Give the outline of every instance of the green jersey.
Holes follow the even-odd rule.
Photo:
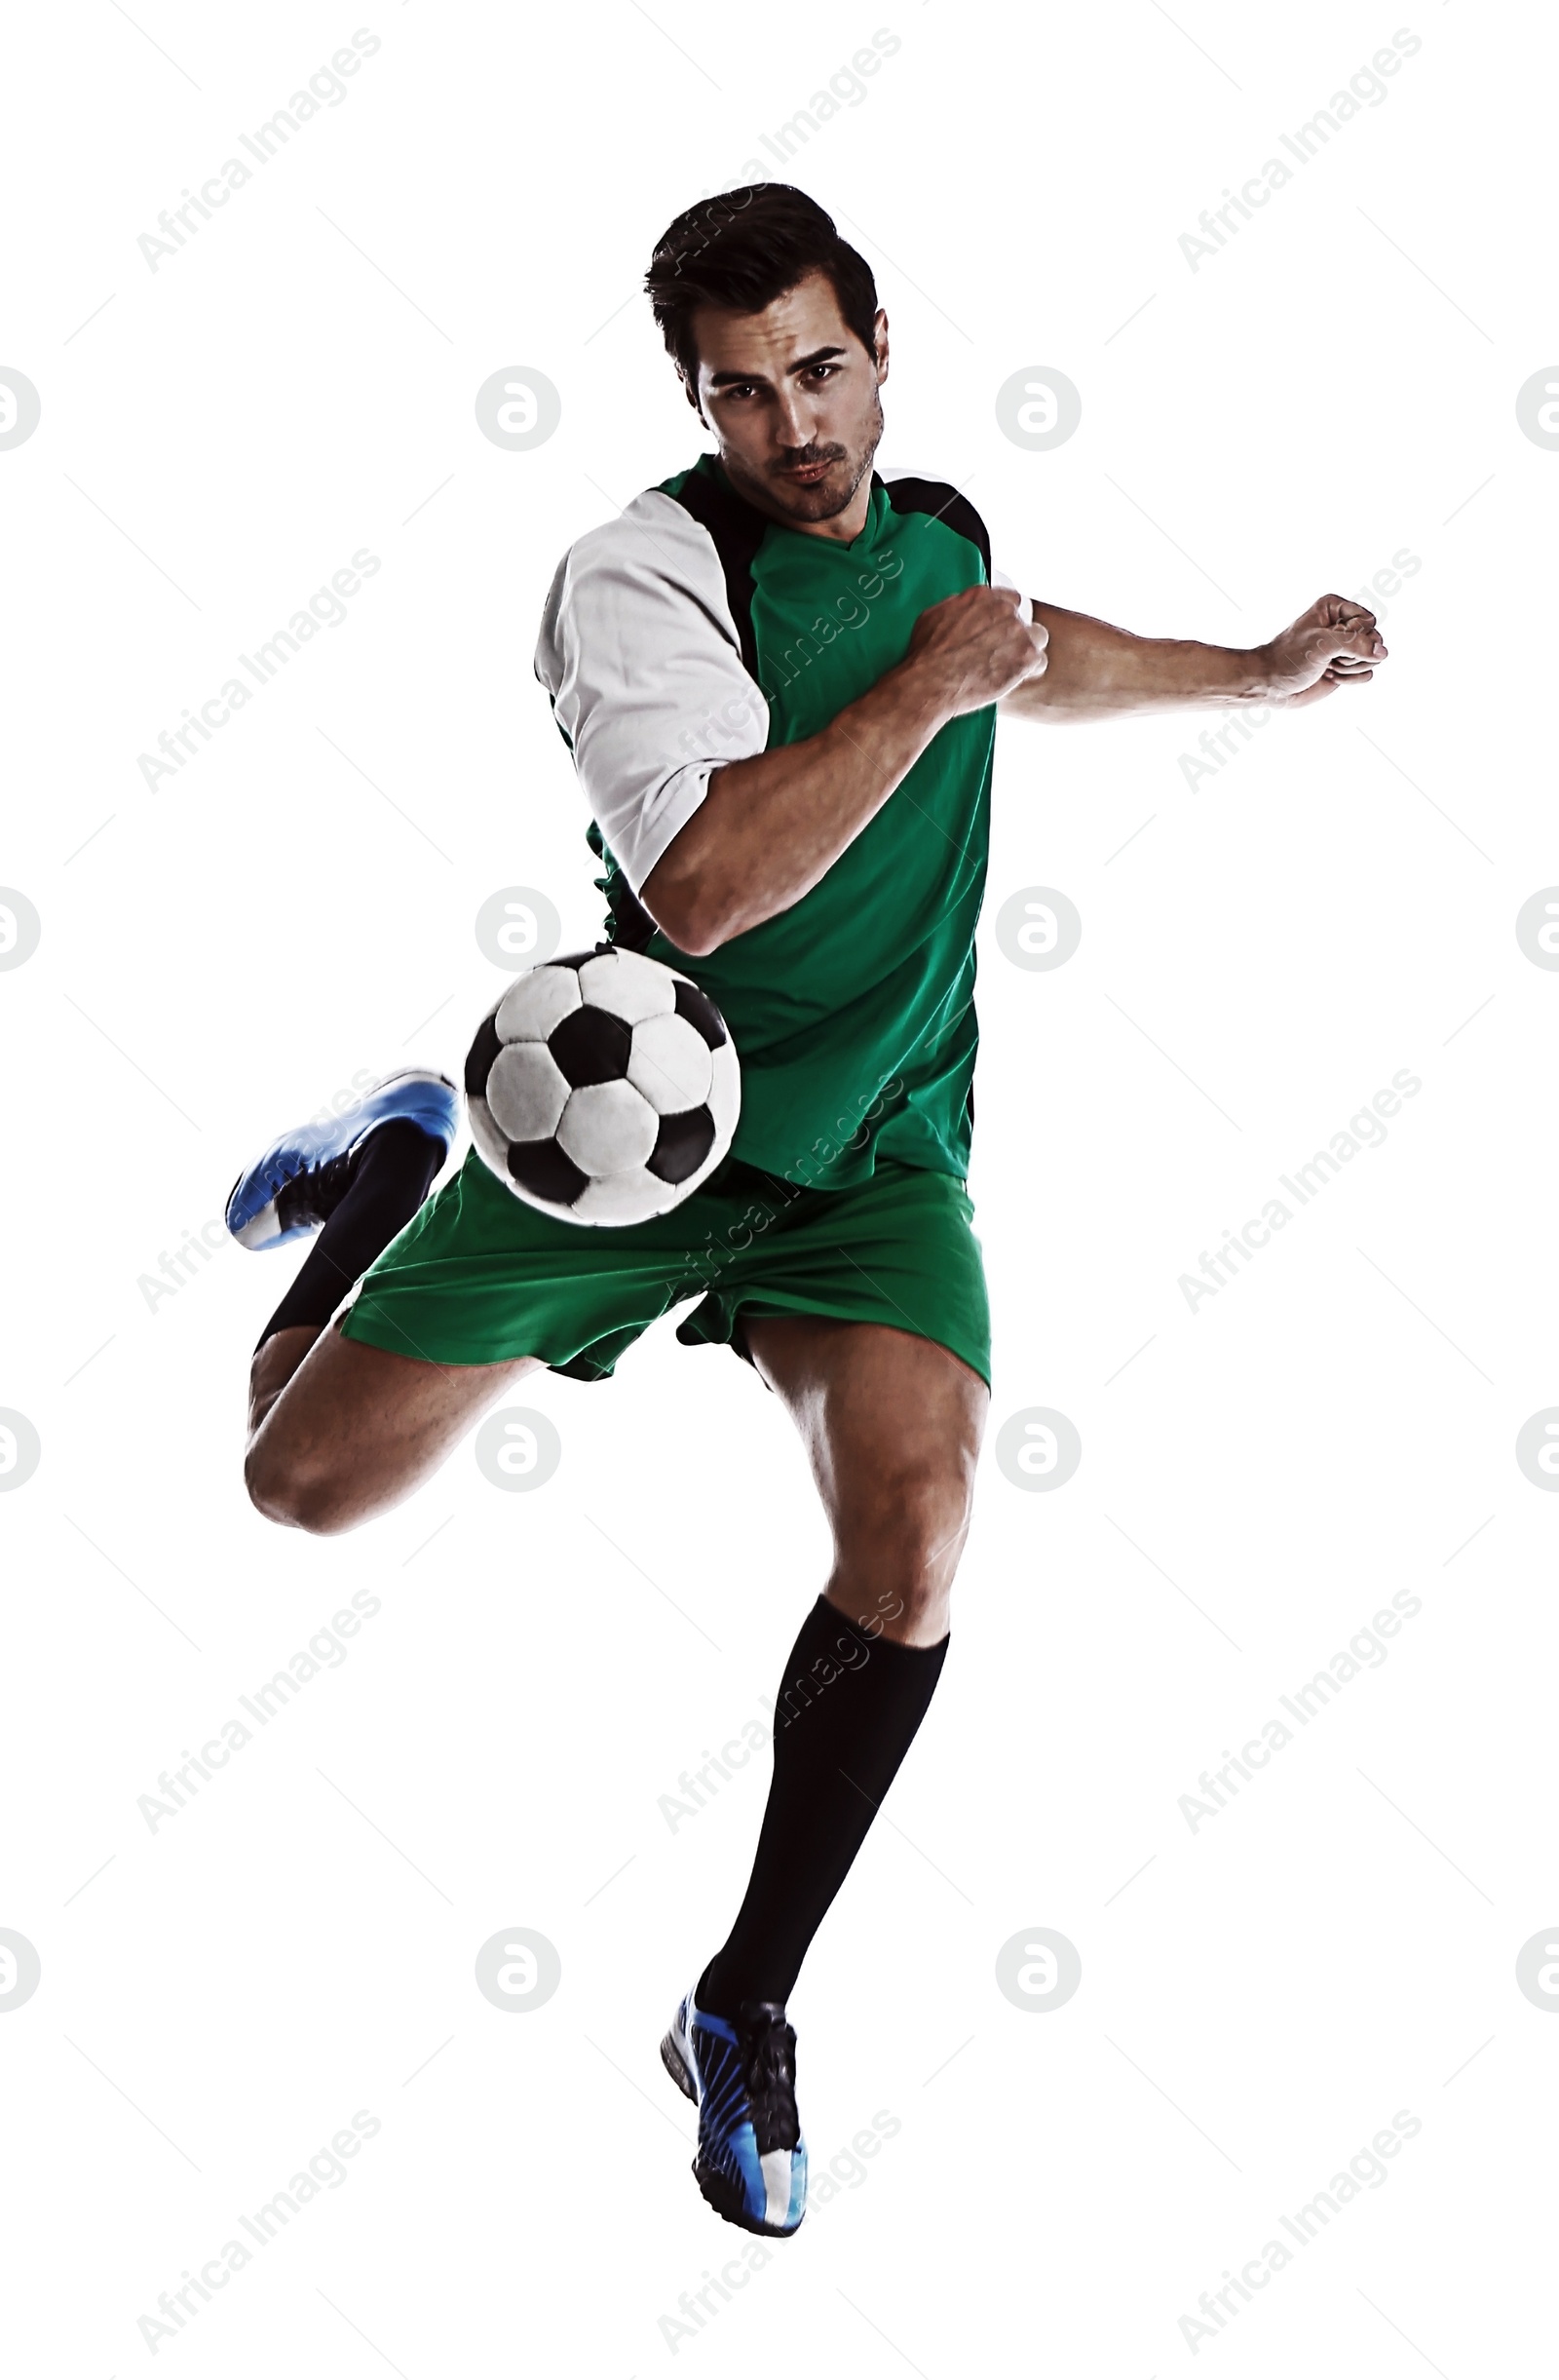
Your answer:
[[[725,1016],[741,1065],[741,1112],[732,1153],[759,1170],[816,1188],[841,1187],[868,1176],[879,1157],[963,1178],[968,1169],[976,1048],[974,932],[986,876],[995,706],[948,721],[872,820],[801,901],[703,957],[682,953],[655,924],[637,898],[650,869],[703,800],[713,769],[815,735],[905,656],[916,618],[931,605],[992,577],[988,537],[974,509],[946,482],[874,472],[863,530],[850,542],[791,529],[755,511],[707,454],[570,548],[549,595],[536,665],[594,812],[588,839],[603,864],[609,939],[656,957],[698,980]]]

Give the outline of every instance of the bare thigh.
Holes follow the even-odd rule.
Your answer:
[[[759,1371],[787,1406],[803,1439],[835,1541],[835,1565],[825,1593],[855,1620],[877,1619],[891,1639],[911,1644],[934,1644],[947,1632],[950,1589],[967,1534],[990,1393],[980,1376],[939,1344],[888,1325],[802,1316],[744,1320],[745,1337]]]
[[[412,1359],[344,1337],[332,1326],[322,1331],[250,1438],[244,1474],[251,1500],[267,1517],[322,1535],[346,1531],[399,1503],[424,1482],[507,1387],[539,1365],[529,1357],[489,1364],[457,1367]]]

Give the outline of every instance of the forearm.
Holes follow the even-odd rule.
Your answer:
[[[1261,699],[1267,683],[1266,660],[1260,649],[1231,649],[1186,640],[1138,636],[1095,618],[1034,600],[1033,618],[1048,630],[1047,666],[1043,674],[1024,681],[1002,700],[1002,712],[1038,720],[1065,722],[1152,711],[1187,705],[1249,702]]]
[[[643,904],[678,948],[699,956],[788,908],[810,891],[889,798],[949,715],[945,693],[930,672],[908,660],[893,670],[814,737],[719,769],[710,775],[704,800],[660,859],[640,889]]]

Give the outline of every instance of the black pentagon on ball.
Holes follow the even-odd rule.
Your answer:
[[[535,1196],[559,1205],[571,1204],[587,1185],[589,1177],[552,1139],[545,1139],[532,1142],[511,1142],[508,1146],[508,1170],[515,1181]]]
[[[715,1139],[715,1122],[708,1106],[703,1105],[662,1117],[654,1150],[646,1162],[648,1171],[668,1183],[680,1183],[695,1173],[708,1156]]]
[[[468,1095],[484,1096],[489,1071],[502,1046],[496,1028],[494,1017],[490,1016],[483,1019],[477,1030],[465,1064],[464,1087]]]
[[[596,1005],[585,1004],[560,1020],[549,1037],[547,1047],[555,1063],[573,1089],[619,1080],[627,1075],[631,1050],[631,1028],[622,1017]]]
[[[675,1013],[693,1025],[711,1050],[724,1045],[728,1037],[724,1024],[715,1006],[702,989],[686,980],[678,979],[675,985]]]

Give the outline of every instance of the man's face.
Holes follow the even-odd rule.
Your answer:
[[[888,371],[887,317],[880,310],[876,318],[877,353],[870,357],[843,321],[830,280],[816,272],[758,313],[741,313],[711,306],[697,309],[691,322],[699,360],[697,384],[688,391],[718,441],[720,460],[734,485],[759,510],[797,528],[818,527],[823,534],[856,534],[861,522],[845,518],[866,509],[860,491],[885,427],[878,390]]]

